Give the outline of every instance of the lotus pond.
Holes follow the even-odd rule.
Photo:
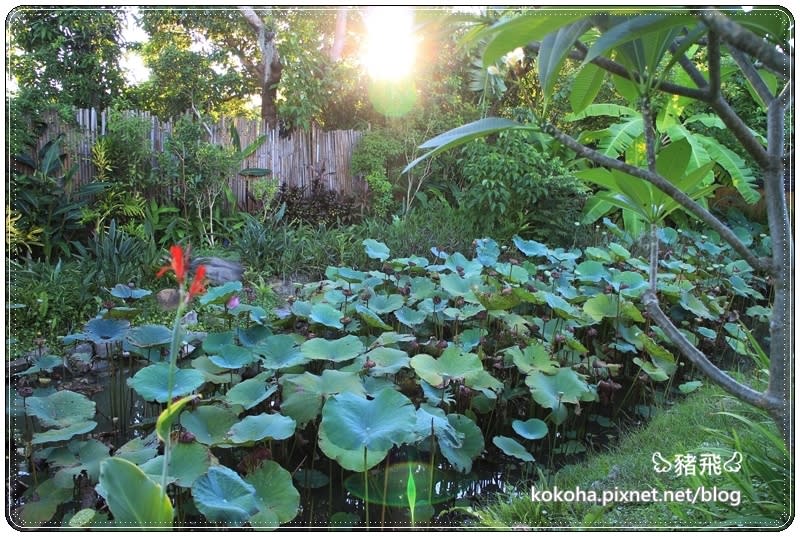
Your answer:
[[[152,291],[121,285],[109,290],[109,304],[79,332],[63,337],[64,354],[38,349],[9,384],[7,402],[11,434],[11,520],[19,527],[253,527],[447,527],[468,525],[473,504],[613,441],[621,424],[641,420],[701,384],[692,367],[675,357],[664,334],[649,322],[638,301],[647,287],[648,263],[615,225],[606,220],[603,240],[583,249],[554,248],[517,237],[505,247],[488,238],[477,240],[470,255],[432,250],[429,257],[393,258],[385,244],[366,238],[362,244],[374,267],[329,267],[324,280],[303,285],[275,312],[245,302],[241,281],[210,287],[177,316],[175,326],[137,323],[140,302],[153,299]],[[758,333],[769,315],[769,285],[713,237],[663,228],[658,292],[687,337],[725,362],[751,366]],[[770,241],[756,224],[741,225],[735,232],[766,252]],[[174,335],[180,352],[171,361]]]

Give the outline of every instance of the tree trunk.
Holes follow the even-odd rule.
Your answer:
[[[339,8],[337,12],[334,37],[330,52],[330,58],[333,63],[338,62],[341,58],[343,53],[346,37],[348,8]]]
[[[282,67],[281,60],[275,45],[275,32],[265,26],[263,21],[250,6],[239,6],[240,11],[248,24],[255,31],[262,58],[257,70],[261,92],[262,101],[261,106],[261,119],[266,122],[269,127],[277,126],[278,120],[276,101],[277,87],[281,77]]]

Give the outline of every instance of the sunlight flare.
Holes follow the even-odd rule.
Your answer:
[[[411,8],[392,6],[368,7],[365,16],[365,23],[367,30],[367,36],[361,59],[362,63],[373,80],[399,80],[408,76],[411,72],[415,62],[415,52],[417,40],[413,32],[413,12]]]

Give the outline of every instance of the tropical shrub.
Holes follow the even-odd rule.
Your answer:
[[[525,132],[504,132],[491,142],[477,140],[464,148],[462,160],[464,183],[459,200],[483,232],[504,239],[516,234],[553,244],[570,245],[574,239],[574,222],[579,221],[587,193],[585,188],[558,159],[540,152],[529,142]]]

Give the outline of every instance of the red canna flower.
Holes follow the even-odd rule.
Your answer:
[[[170,249],[171,257],[171,262],[170,266],[162,267],[157,273],[157,277],[160,277],[170,270],[174,270],[178,284],[183,284],[186,274],[186,257],[181,246],[177,245],[173,245]]]
[[[204,284],[206,269],[205,265],[200,265],[197,269],[194,276],[193,280],[190,286],[187,301],[191,300],[192,296],[199,296],[205,292]]]

